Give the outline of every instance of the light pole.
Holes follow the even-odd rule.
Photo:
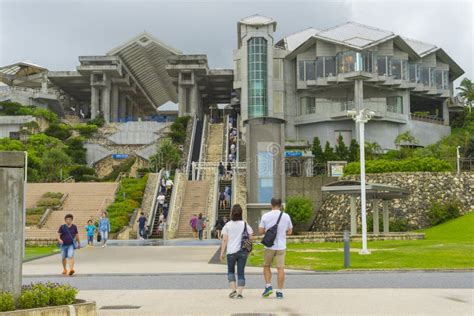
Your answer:
[[[354,122],[359,123],[360,162],[361,196],[361,206],[362,228],[362,249],[358,254],[370,254],[367,248],[367,228],[366,205],[366,190],[365,167],[365,150],[364,146],[365,142],[364,131],[365,124],[374,116],[375,112],[365,109],[361,109],[357,111],[351,110],[352,111],[347,111],[347,115],[353,118]]]
[[[459,176],[460,172],[460,150],[461,146],[457,146],[456,149],[457,165],[457,173]]]

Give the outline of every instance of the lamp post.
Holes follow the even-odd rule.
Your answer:
[[[365,124],[374,116],[375,112],[365,109],[361,109],[356,111],[352,110],[351,111],[347,111],[347,115],[353,118],[354,122],[359,123],[360,162],[361,201],[362,232],[362,249],[358,254],[370,254],[367,248],[367,228],[366,205],[366,190],[365,167],[365,139],[364,132]]]
[[[457,173],[459,176],[460,172],[460,150],[461,146],[457,146],[456,149],[457,165]]]

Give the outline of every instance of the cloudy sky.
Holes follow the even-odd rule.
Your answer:
[[[435,44],[443,48],[465,71],[467,77],[472,78],[473,70],[473,2],[468,0],[460,1],[403,1],[289,1],[226,1],[181,1],[105,0],[101,1],[25,0],[0,0],[0,66],[28,59],[51,70],[73,70],[78,64],[78,56],[104,54],[111,49],[145,30],[171,46],[185,53],[207,53],[211,68],[232,68],[232,51],[236,45],[236,23],[239,19],[257,13],[274,18],[278,22],[276,36],[277,41],[283,36],[308,27],[325,28],[347,21],[353,21],[392,31],[397,34]]]

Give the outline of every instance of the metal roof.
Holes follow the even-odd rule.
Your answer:
[[[399,187],[384,184],[372,183],[366,183],[366,194],[368,199],[380,199],[384,200],[401,199],[407,198],[411,194],[407,189]],[[321,188],[322,192],[326,192],[338,195],[342,194],[353,195],[360,195],[361,187],[360,181],[346,180],[342,180],[331,183]]]
[[[145,92],[150,98],[156,108],[169,101],[177,102],[177,92],[166,70],[167,62],[168,57],[181,54],[181,52],[160,41],[144,31],[132,39],[109,51],[106,55],[116,55],[120,57],[123,63],[127,68],[139,82]]]
[[[254,15],[250,16],[249,16],[240,20],[239,22],[240,24],[255,25],[266,25],[274,23],[276,24],[276,21],[272,18],[271,18],[257,14]]]
[[[296,32],[285,37],[280,40],[277,44],[277,46],[281,46],[287,50],[292,51],[302,44],[304,42],[309,38],[321,31],[315,28],[312,27]]]

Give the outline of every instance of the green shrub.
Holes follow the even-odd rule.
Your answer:
[[[26,221],[25,226],[33,226],[38,225],[42,215],[43,215],[46,209],[45,207],[35,207],[33,208],[27,208],[26,211],[26,215],[25,217]]]
[[[95,181],[98,179],[95,177],[95,169],[84,165],[75,165],[69,169],[69,175],[73,177],[75,181],[79,182],[80,181]],[[96,180],[90,180],[92,179],[88,177],[92,177]]]
[[[74,304],[76,300],[76,298],[78,291],[76,288],[74,288],[67,284],[62,284],[62,285],[50,283],[48,286],[51,288],[51,292],[50,305],[53,306],[67,305]]]
[[[70,137],[72,133],[71,133],[70,129],[67,125],[63,124],[52,124],[43,132],[47,135],[51,137],[54,137],[63,141]]]
[[[433,202],[429,210],[428,214],[428,218],[432,226],[440,224],[452,219],[459,217],[461,215],[460,212],[462,205],[458,200],[453,199],[444,203]]]
[[[74,126],[74,129],[77,130],[80,134],[82,136],[86,138],[91,138],[97,131],[99,126],[92,124],[88,123],[90,124],[78,124]]]
[[[37,283],[22,287],[22,292],[18,300],[18,309],[27,309],[51,306],[67,305],[74,304],[78,290],[66,284],[63,285],[49,282],[47,283]]]
[[[58,198],[42,198],[37,202],[37,206],[40,207],[52,207],[60,205],[60,199]]]
[[[63,193],[59,192],[47,192],[42,195],[43,198],[52,198],[61,199],[63,195]]]
[[[75,137],[73,138],[69,138],[65,143],[67,147],[65,151],[70,157],[73,161],[74,163],[81,164],[85,165],[87,162],[86,158],[86,154],[87,150],[84,147],[84,139],[81,137]]]
[[[105,120],[103,116],[101,115],[100,115],[95,118],[90,120],[87,124],[90,125],[94,125],[98,127],[102,127],[105,123]]]
[[[291,196],[293,197],[288,197],[286,201],[285,210],[291,218],[293,222],[297,224],[306,222],[310,219],[313,214],[313,206],[312,202],[309,198],[300,196]]]
[[[366,173],[379,173],[402,172],[435,172],[452,171],[452,166],[448,162],[430,157],[424,158],[413,158],[395,161],[382,159],[376,160],[370,160],[366,161]],[[351,162],[345,167],[344,172],[345,175],[354,174],[360,174],[360,162]]]
[[[5,292],[0,292],[0,312],[2,312],[11,311],[15,309],[15,305],[13,296],[11,293]]]

